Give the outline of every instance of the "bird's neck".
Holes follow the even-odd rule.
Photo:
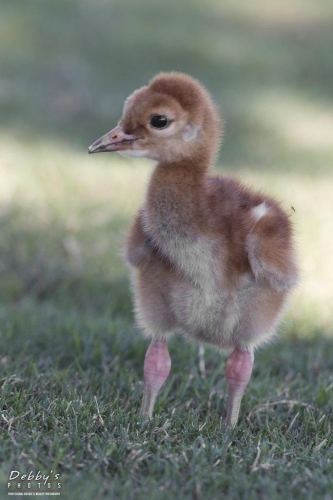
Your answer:
[[[205,188],[206,172],[208,168],[202,168],[203,163],[197,164],[186,160],[167,164],[159,163],[153,173],[148,187],[145,208],[148,226],[148,231],[162,233],[167,237],[193,235],[200,230],[200,226],[204,223],[205,213]]]

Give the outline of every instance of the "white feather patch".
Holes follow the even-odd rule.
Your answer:
[[[266,206],[266,202],[264,202],[259,205],[253,208],[252,211],[253,214],[256,220],[257,221],[258,221],[264,216],[268,213],[269,208]]]
[[[190,142],[196,138],[200,129],[200,126],[196,125],[187,125],[184,129],[182,136],[182,140],[185,142]]]

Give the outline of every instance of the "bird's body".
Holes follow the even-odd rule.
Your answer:
[[[165,339],[174,331],[181,331],[189,337],[225,349],[232,349],[239,345],[245,348],[253,348],[268,340],[273,334],[282,306],[286,299],[286,291],[291,286],[290,277],[266,272],[259,280],[255,277],[248,255],[252,240],[256,237],[255,228],[267,210],[273,220],[280,218],[288,220],[274,200],[258,194],[251,193],[234,180],[208,176],[200,179],[199,190],[203,200],[194,197],[191,205],[178,186],[186,189],[187,179],[180,180],[176,175],[175,189],[171,190],[172,181],[168,180],[169,194],[163,189],[163,205],[155,187],[161,172],[155,171],[148,190],[147,199],[136,220],[127,244],[127,259],[134,268],[132,275],[138,322],[148,335]],[[165,170],[161,174],[165,183]],[[141,233],[141,246],[137,244]],[[272,286],[271,281],[276,282],[277,286]],[[167,175],[172,173],[168,168]]]
[[[149,184],[144,202],[136,217],[127,239],[125,254],[131,268],[136,317],[145,334],[153,339],[145,364],[145,394],[142,412],[151,415],[157,392],[168,374],[170,359],[167,352],[166,341],[173,332],[180,331],[189,338],[221,348],[234,351],[227,364],[227,377],[229,388],[228,426],[236,424],[241,396],[251,374],[254,349],[272,337],[290,291],[296,282],[297,272],[293,249],[292,229],[289,217],[275,200],[263,194],[248,189],[234,179],[209,175],[209,169],[216,153],[220,131],[220,122],[209,95],[196,81],[185,75],[172,73],[158,75],[149,86],[138,90],[126,102],[123,116],[118,127],[92,145],[92,151],[119,150],[130,156],[144,156],[157,161]]]

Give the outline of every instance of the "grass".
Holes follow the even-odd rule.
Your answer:
[[[3,5],[0,53],[0,126],[2,139],[0,165],[0,383],[1,387],[0,498],[5,498],[9,470],[59,471],[62,483],[61,498],[156,499],[182,498],[293,499],[333,498],[332,431],[332,346],[333,261],[332,194],[333,128],[332,6],[323,1],[283,2],[274,7],[263,2],[205,2],[169,2],[167,6],[146,0],[137,5],[128,0],[121,2],[35,1],[32,7],[13,0]],[[280,198],[296,224],[303,279],[289,307],[279,341],[257,353],[253,376],[244,399],[239,426],[229,433],[223,428],[226,409],[225,356],[206,348],[204,370],[200,368],[198,348],[176,337],[170,342],[172,373],[158,401],[155,418],[149,423],[138,416],[142,389],[142,365],[147,343],[134,325],[127,271],[120,255],[124,232],[140,203],[151,167],[144,161],[129,162],[109,155],[87,157],[86,147],[115,124],[125,97],[159,70],[185,70],[204,81],[223,110],[226,126],[225,144],[217,168],[236,175],[252,186],[263,188]]]

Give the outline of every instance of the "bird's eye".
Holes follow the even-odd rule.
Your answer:
[[[167,127],[168,123],[169,125],[169,120],[166,116],[162,115],[156,115],[152,117],[150,121],[150,125],[154,128],[161,129]]]

